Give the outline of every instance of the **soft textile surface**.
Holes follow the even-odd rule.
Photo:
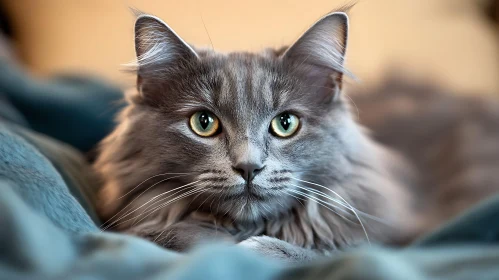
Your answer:
[[[213,279],[424,279],[492,279],[499,274],[499,252],[497,228],[493,239],[490,234],[481,234],[499,214],[499,198],[492,200],[466,217],[436,235],[437,239],[429,238],[433,246],[393,250],[385,248],[360,248],[317,263],[301,267],[292,267],[259,257],[234,246],[218,245],[201,248],[186,255],[182,255],[167,251],[148,242],[129,236],[99,232],[72,197],[68,195],[67,189],[61,188],[59,176],[47,161],[45,171],[37,169],[44,158],[23,140],[14,144],[6,138],[16,137],[3,129],[0,133],[3,148],[15,148],[15,154],[36,160],[15,161],[16,166],[23,170],[41,172],[37,180],[50,183],[36,193],[24,190],[31,186],[25,182],[16,182],[14,177],[0,179],[0,279]],[[53,204],[48,205],[33,197],[49,197],[59,193],[58,204],[69,208],[52,209],[57,215],[47,213],[43,208],[52,208]],[[441,248],[434,245],[453,237],[453,244]],[[0,164],[4,169],[9,163],[3,155],[0,160]],[[476,244],[468,243],[476,240]]]
[[[89,167],[80,153],[69,146],[53,139],[35,132],[26,127],[30,121],[4,98],[0,98],[0,124],[0,279],[142,279],[146,280],[159,279],[385,279],[495,279],[499,273],[499,222],[499,197],[492,198],[444,228],[424,238],[407,248],[398,250],[379,247],[365,247],[342,253],[315,263],[294,267],[250,253],[237,246],[220,244],[201,247],[185,255],[167,251],[149,242],[130,236],[100,232],[92,218],[96,221],[91,205],[93,179]],[[20,104],[35,105],[18,96]],[[12,84],[14,88],[31,88],[24,84]],[[44,117],[57,120],[57,111],[50,112],[56,115]],[[22,95],[29,97],[30,91],[24,91]],[[54,109],[61,104],[54,100]],[[55,135],[64,135],[62,130]],[[108,100],[109,96],[104,96],[102,100]],[[72,110],[66,110],[63,115]]]
[[[34,130],[70,144],[83,152],[88,151],[114,127],[113,117],[122,105],[121,101],[123,94],[120,89],[94,79],[86,79],[73,76],[62,76],[48,80],[37,80],[29,76],[20,68],[14,66],[6,61],[0,60],[0,103],[8,102],[15,107],[14,111],[6,105],[0,105],[0,117],[9,118],[16,118],[17,121],[30,126]]]

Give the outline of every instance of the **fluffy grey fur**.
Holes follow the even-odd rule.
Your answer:
[[[147,238],[165,247],[182,251],[197,243],[212,239],[230,240],[271,256],[296,260],[309,259],[336,249],[369,241],[391,243],[402,242],[418,234],[424,223],[416,206],[415,188],[418,184],[418,170],[397,152],[378,145],[354,119],[342,87],[348,30],[348,16],[340,10],[327,15],[317,22],[290,47],[279,51],[268,50],[261,53],[235,53],[223,54],[208,50],[194,50],[157,17],[140,14],[135,24],[137,61],[137,90],[128,95],[128,105],[119,116],[119,124],[114,132],[102,142],[100,155],[95,165],[103,180],[100,211],[107,222],[103,228],[125,231]],[[202,110],[211,111],[221,121],[221,132],[215,136],[204,138],[197,135],[188,127],[191,114]],[[300,118],[299,132],[289,138],[278,138],[269,132],[270,121],[282,112],[292,112]],[[236,169],[242,164],[257,166],[259,171],[252,181],[246,181]]]

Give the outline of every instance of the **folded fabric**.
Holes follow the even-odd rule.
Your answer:
[[[0,180],[10,183],[17,187],[13,189],[20,197],[26,203],[38,213],[50,219],[52,223],[65,231],[76,233],[97,231],[97,227],[88,214],[94,214],[84,192],[80,191],[91,184],[90,170],[79,153],[68,146],[54,140],[46,138],[33,132],[28,131],[21,127],[0,121]],[[0,196],[5,196],[6,188],[0,188]],[[60,167],[61,173],[58,172],[52,163],[57,163]],[[71,182],[73,194],[67,186],[66,182]],[[66,180],[65,182],[60,174],[65,174]],[[80,203],[86,206],[86,211]],[[96,216],[92,215],[96,221]],[[51,163],[48,158],[52,159]]]
[[[0,99],[7,99],[18,112],[7,112],[7,107],[0,106],[0,118],[8,116],[21,120],[33,130],[58,140],[69,144],[83,152],[89,151],[114,128],[114,117],[116,113],[123,105],[123,94],[121,89],[94,78],[85,78],[74,76],[61,76],[45,80],[36,79],[27,74],[19,67],[5,60],[0,60]]]

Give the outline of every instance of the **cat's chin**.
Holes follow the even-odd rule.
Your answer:
[[[281,209],[283,208],[282,204],[277,203],[276,198],[271,196],[269,197],[245,193],[231,200],[224,201],[225,214],[236,222],[241,223],[252,223],[276,218],[289,209]],[[279,205],[278,209],[275,205]]]

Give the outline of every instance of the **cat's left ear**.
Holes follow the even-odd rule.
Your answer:
[[[341,91],[343,75],[346,71],[344,67],[345,57],[348,35],[348,17],[346,13],[342,12],[334,12],[325,16],[319,20],[313,25],[291,46],[282,54],[282,58],[295,65],[304,65],[310,68],[309,74],[316,85],[317,86],[331,89],[329,93],[335,100]]]

